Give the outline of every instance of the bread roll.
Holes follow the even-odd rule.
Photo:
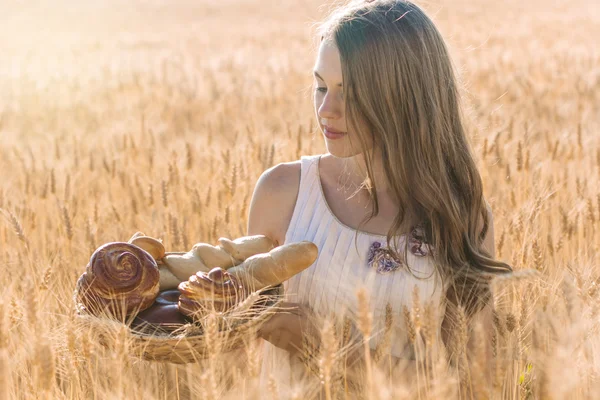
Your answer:
[[[318,255],[318,248],[314,243],[307,241],[287,244],[278,247],[265,254],[258,254],[246,259],[243,263],[228,270],[231,275],[239,279],[243,286],[252,291],[259,290],[268,286],[275,286],[287,280],[293,276],[307,268],[314,263]]]
[[[173,289],[175,290],[169,290],[161,291],[155,300],[155,304],[169,305],[170,304],[177,304],[179,299],[180,293],[178,289]]]
[[[257,254],[266,253],[273,249],[275,245],[273,241],[264,235],[256,235],[252,236],[247,236],[232,240],[225,238],[218,239],[220,247],[233,257],[241,261],[243,261],[252,256]]]
[[[156,262],[148,252],[132,244],[123,242],[113,242],[102,245],[92,255],[84,273],[80,277],[77,282],[77,301],[83,305],[88,311],[95,315],[99,315],[105,312],[120,319],[127,315],[143,310],[151,306],[158,294],[160,276]]]
[[[179,312],[178,301],[180,293],[177,289],[171,290],[161,291],[152,306],[138,314],[132,324],[132,327],[137,327],[146,328],[151,331],[157,327],[170,332],[188,323],[193,321]]]
[[[245,297],[245,292],[237,280],[226,271],[218,267],[213,269],[208,273],[199,272],[191,277],[188,281],[180,283],[178,288],[181,294],[179,300],[180,312],[195,318],[200,318],[206,313],[211,311],[224,312],[232,308]]]
[[[154,259],[158,260],[162,259],[165,255],[165,250],[164,246],[160,240],[151,237],[145,236],[138,236],[132,239],[128,242],[141,248],[151,254]]]
[[[150,330],[157,328],[171,332],[192,321],[179,311],[179,307],[177,303],[169,304],[163,304],[155,303],[154,305],[138,314],[132,323],[132,328],[143,327]]]

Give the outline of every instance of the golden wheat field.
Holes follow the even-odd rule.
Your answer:
[[[41,0],[29,2],[3,1],[0,17],[0,271],[0,399],[305,399],[321,393],[330,398],[345,398],[344,385],[329,379],[337,355],[334,344],[315,355],[326,391],[308,381],[288,394],[272,379],[262,387],[259,381],[260,349],[252,342],[235,357],[215,354],[200,363],[179,365],[145,361],[128,354],[126,336],[116,336],[108,350],[94,341],[94,332],[75,323],[72,296],[75,283],[95,249],[103,243],[127,240],[136,230],[161,239],[170,251],[186,251],[196,242],[214,243],[221,236],[235,238],[246,234],[247,211],[256,179],[269,166],[326,150],[316,123],[311,101],[312,69],[317,46],[313,26],[326,15],[331,3],[320,0],[163,0],[53,1]],[[417,366],[421,378],[388,380],[374,369],[365,399],[491,398],[496,399],[594,399],[600,396],[600,51],[600,11],[596,0],[540,1],[439,0],[419,3],[435,21],[449,46],[460,78],[470,137],[484,183],[484,193],[493,210],[497,258],[512,264],[516,276],[495,283],[494,349],[496,370],[490,382],[477,369],[477,362],[457,372],[437,363],[433,367]]]

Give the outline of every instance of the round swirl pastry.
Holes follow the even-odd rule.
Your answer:
[[[236,278],[220,267],[215,267],[210,272],[206,273],[200,271],[190,277],[188,281],[181,282],[178,287],[181,294],[179,298],[179,306],[180,312],[186,315],[194,317],[199,317],[206,313],[211,311],[224,312],[229,310],[245,298],[245,291]]]
[[[92,255],[84,273],[79,278],[77,284],[77,301],[95,315],[105,312],[118,318],[146,309],[152,305],[159,292],[159,284],[160,276],[156,261],[149,253],[137,246],[130,243],[120,242],[113,242],[102,245]]]

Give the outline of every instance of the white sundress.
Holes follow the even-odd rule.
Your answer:
[[[390,304],[393,311],[391,354],[399,358],[413,357],[406,352],[408,340],[403,314],[403,306],[412,307],[414,286],[418,286],[421,305],[432,302],[436,320],[440,322],[436,334],[440,335],[441,321],[445,311],[444,292],[439,275],[435,270],[427,245],[418,242],[410,244],[410,252],[407,259],[411,271],[401,267],[394,271],[382,274],[377,272],[375,267],[369,267],[370,251],[379,244],[384,248],[387,244],[385,236],[358,231],[343,224],[332,212],[324,197],[319,172],[320,155],[301,157],[301,177],[298,197],[285,238],[285,244],[307,240],[316,244],[319,251],[318,259],[308,268],[284,283],[286,300],[307,305],[315,311],[325,315],[346,308],[355,313],[357,306],[356,290],[360,287],[366,288],[373,319],[374,332],[383,332],[386,304]],[[304,366],[284,351],[263,340],[263,359],[261,371],[261,382],[266,384],[269,377],[276,379],[280,388],[291,387],[295,378],[301,376]],[[369,344],[373,350],[382,336],[375,333]],[[399,249],[403,248],[405,236],[400,236]]]

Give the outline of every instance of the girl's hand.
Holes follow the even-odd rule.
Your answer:
[[[268,341],[278,348],[281,348],[293,354],[303,349],[303,339],[305,336],[310,340],[318,340],[319,336],[319,331],[315,324],[313,312],[307,306],[296,303],[285,302],[280,305],[281,311],[279,311],[264,323],[258,331],[258,336]]]

